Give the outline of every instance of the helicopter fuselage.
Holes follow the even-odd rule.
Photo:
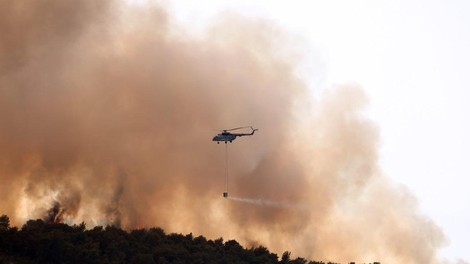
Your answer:
[[[227,143],[227,142],[231,142],[236,139],[236,137],[239,135],[228,133],[221,133],[215,136],[214,136],[212,140],[217,142],[218,144],[221,141]]]

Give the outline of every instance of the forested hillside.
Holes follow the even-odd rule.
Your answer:
[[[195,237],[191,234],[184,235],[180,234],[166,234],[161,228],[139,229],[128,232],[116,227],[110,226],[87,229],[84,223],[71,226],[61,223],[47,223],[42,220],[30,220],[20,229],[9,226],[9,218],[4,215],[0,217],[0,263],[122,263],[242,263],[302,263],[317,264],[325,262],[311,261],[301,258],[292,259],[287,251],[280,257],[263,246],[244,248],[235,240],[225,241],[221,238],[214,240],[209,240],[202,236]]]

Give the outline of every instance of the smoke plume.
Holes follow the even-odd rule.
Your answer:
[[[40,218],[71,223],[87,222],[87,226],[112,224],[127,228],[159,226],[169,232],[196,233],[213,238],[236,239],[245,245],[262,244],[279,253],[289,249],[294,254],[318,260],[396,263],[437,263],[437,251],[444,241],[443,235],[433,222],[419,213],[415,198],[405,189],[384,177],[377,166],[378,132],[374,124],[361,114],[367,100],[359,87],[349,86],[333,88],[319,100],[310,99],[309,89],[296,75],[297,57],[290,53],[282,32],[268,22],[226,15],[206,31],[205,37],[192,35],[176,27],[165,9],[150,4],[145,7],[128,6],[122,2],[89,0],[75,1],[44,0],[0,1],[0,212],[10,216],[13,224],[20,225],[29,218]],[[254,136],[240,138],[229,145],[229,193],[242,201],[224,199],[224,146],[211,142],[214,130],[247,125],[261,129]]]

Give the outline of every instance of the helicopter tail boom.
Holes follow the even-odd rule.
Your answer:
[[[247,133],[233,134],[233,135],[241,137],[242,136],[250,136],[254,134],[258,129],[254,129],[254,128],[250,126],[250,127],[252,130],[252,132],[251,133]]]

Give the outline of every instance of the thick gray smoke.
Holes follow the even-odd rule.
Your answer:
[[[191,37],[172,25],[171,17],[158,6],[130,7],[120,2],[88,0],[76,1],[36,0],[0,1],[0,213],[9,215],[14,224],[20,225],[29,218],[41,218],[72,223],[86,222],[88,226],[112,224],[128,228],[160,226],[169,232],[191,232],[214,238],[236,239],[247,245],[262,244],[280,253],[287,249],[295,254],[318,260],[396,263],[437,263],[436,254],[444,239],[441,231],[428,219],[418,212],[415,199],[403,188],[390,182],[377,167],[378,129],[360,113],[367,100],[358,87],[337,87],[318,101],[309,100],[309,90],[295,74],[296,61],[288,57],[281,32],[268,22],[253,21],[229,15],[208,30],[206,37]],[[230,172],[230,194],[242,201],[223,199],[224,183],[224,147],[211,142],[214,128],[222,129],[250,124],[261,130],[253,136],[238,139],[229,146]]]

